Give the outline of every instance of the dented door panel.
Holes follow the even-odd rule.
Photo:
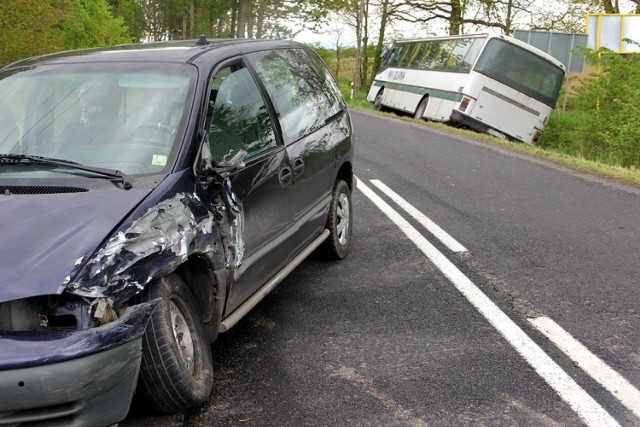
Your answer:
[[[291,183],[282,183],[280,178],[283,170],[291,168],[287,153],[281,148],[249,162],[245,168],[232,175],[230,180],[234,190],[242,204],[244,215],[244,256],[241,263],[231,272],[233,282],[229,291],[226,313],[230,313],[252,294],[283,265],[293,250],[290,244],[293,215],[291,200],[294,196]]]

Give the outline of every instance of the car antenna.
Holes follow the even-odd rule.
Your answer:
[[[210,44],[205,35],[203,34],[199,36],[199,39],[196,44],[199,46],[202,46]]]

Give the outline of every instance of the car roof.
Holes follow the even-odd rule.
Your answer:
[[[37,56],[18,61],[5,66],[3,70],[47,64],[107,62],[156,62],[191,63],[197,58],[208,53],[215,52],[224,56],[225,52],[245,53],[276,48],[290,47],[303,47],[304,45],[296,42],[277,40],[231,39],[214,39],[208,40],[202,36],[199,40],[173,41],[140,43],[99,48],[82,49],[58,52]]]

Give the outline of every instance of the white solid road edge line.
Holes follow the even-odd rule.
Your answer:
[[[547,317],[529,318],[529,322],[539,331],[543,334],[583,370],[606,389],[637,417],[640,418],[640,392],[636,388],[617,372],[592,353],[582,344],[551,319]]]
[[[485,318],[556,392],[575,412],[587,425],[596,427],[609,426],[619,426],[616,420],[587,393],[558,365],[519,327],[451,262],[430,243],[407,221],[361,181],[359,179],[357,188],[379,208],[427,257],[452,283]]]
[[[461,244],[435,223],[425,215],[379,180],[375,179],[370,182],[384,193],[399,206],[415,219],[422,225],[433,235],[452,251],[458,253],[467,252],[468,250]]]

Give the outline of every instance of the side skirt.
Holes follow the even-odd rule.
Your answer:
[[[328,238],[330,231],[326,228],[323,232],[277,273],[264,285],[232,313],[221,322],[219,332],[225,332],[229,330],[253,308],[305,259],[321,244]]]

